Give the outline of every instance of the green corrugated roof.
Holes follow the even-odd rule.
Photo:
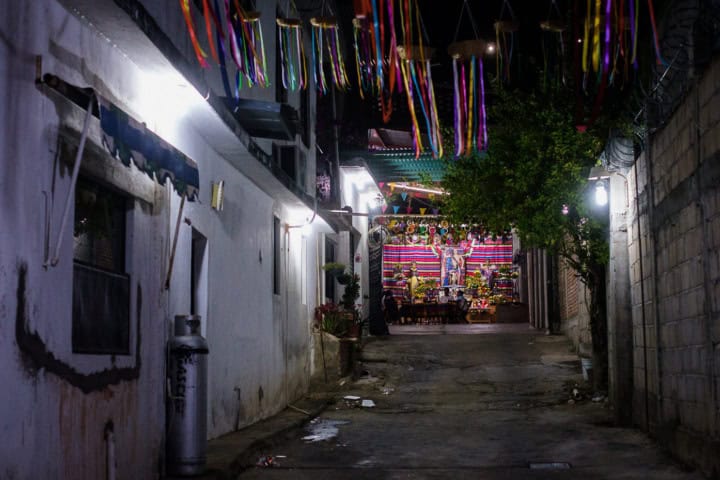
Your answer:
[[[361,150],[349,150],[341,151],[341,164],[352,164],[361,161],[368,165],[372,175],[377,182],[410,181],[419,181],[421,172],[430,175],[433,181],[441,181],[446,168],[445,159],[434,159],[430,153],[423,153],[417,159],[413,151],[404,149],[375,151]]]

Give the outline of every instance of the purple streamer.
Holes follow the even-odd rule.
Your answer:
[[[610,48],[611,26],[611,10],[612,0],[607,0],[606,7],[606,14],[605,37],[604,67],[605,71],[609,71],[610,55]]]

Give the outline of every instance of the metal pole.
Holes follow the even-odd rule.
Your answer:
[[[186,197],[184,192],[181,197],[181,202],[179,207],[175,230],[174,237],[169,263],[168,270],[166,278],[165,286],[165,290],[168,290],[170,286],[170,282],[173,266],[180,226],[182,215],[183,210]]]
[[[79,145],[76,154],[71,180],[70,188],[66,198],[61,224],[57,239],[56,245],[52,259],[43,263],[46,269],[49,265],[55,267],[59,261],[59,257],[65,230],[68,220],[71,201],[73,199],[83,153],[88,133],[90,119],[92,116],[93,107],[95,98],[94,94],[91,94],[88,100],[88,104]]]

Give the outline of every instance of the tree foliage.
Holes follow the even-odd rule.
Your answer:
[[[490,127],[490,146],[486,153],[459,158],[451,162],[442,186],[452,194],[446,201],[445,210],[456,221],[483,223],[490,231],[502,231],[512,226],[520,237],[523,246],[545,248],[564,256],[582,276],[596,263],[604,264],[606,257],[603,222],[589,211],[585,201],[588,192],[587,173],[596,162],[604,143],[598,131],[579,132],[573,122],[571,97],[559,90],[545,93],[500,91],[490,113],[493,122]],[[563,215],[563,205],[568,207],[567,213]]]
[[[609,256],[606,238],[607,212],[593,212],[587,199],[589,192],[587,177],[589,170],[596,163],[605,141],[604,131],[597,127],[580,133],[573,121],[573,95],[560,88],[552,91],[546,90],[541,93],[522,91],[500,91],[490,111],[489,149],[486,153],[460,158],[451,162],[442,186],[451,193],[446,200],[445,211],[457,222],[479,222],[495,233],[512,227],[521,240],[522,248],[544,248],[564,258],[586,285],[590,293],[590,312],[596,389],[604,390],[606,386],[607,358],[607,327],[605,311],[605,265]]]

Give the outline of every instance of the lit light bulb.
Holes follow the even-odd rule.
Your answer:
[[[600,181],[595,184],[595,201],[598,206],[603,206],[607,205],[608,201],[608,194],[604,182]]]

